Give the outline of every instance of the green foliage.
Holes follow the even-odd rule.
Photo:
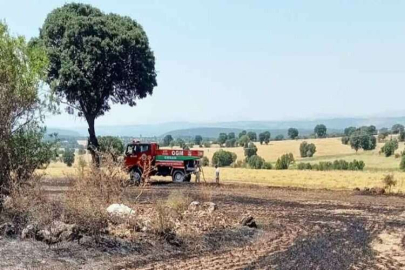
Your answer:
[[[257,155],[257,150],[258,150],[254,143],[252,142],[251,142],[247,145],[248,146],[244,148],[244,152],[246,159],[247,159],[254,155]]]
[[[250,141],[250,139],[247,135],[243,135],[242,138],[241,136],[238,142],[239,146],[246,147],[247,147]]]
[[[356,131],[357,129],[356,127],[350,126],[352,127],[345,128],[344,131],[345,136],[350,137],[350,135]]]
[[[170,145],[173,140],[173,137],[170,135],[166,135],[163,139],[162,146],[166,146],[166,147]]]
[[[143,29],[137,22],[126,16],[120,16],[112,13],[106,14],[88,4],[70,3],[49,13],[40,31],[40,39],[36,42],[45,46],[50,62],[47,80],[56,99],[64,101],[70,105],[68,112],[73,113],[77,111],[78,116],[83,116],[89,125],[90,149],[98,148],[98,144],[94,126],[95,119],[110,110],[110,105],[114,103],[125,104],[136,106],[136,101],[152,94],[156,85],[155,56],[149,46],[149,41]]]
[[[316,146],[313,143],[309,144],[305,141],[300,144],[300,153],[301,157],[311,157],[315,154],[316,150]]]
[[[297,169],[300,170],[315,170],[319,171],[338,170],[345,170],[360,171],[364,169],[365,165],[366,164],[362,161],[353,160],[352,162],[348,162],[344,160],[336,160],[333,162],[320,162],[317,164],[304,163],[300,163],[297,165]]]
[[[226,140],[225,145],[225,147],[235,147],[236,145],[236,138],[234,138]]]
[[[376,139],[374,136],[366,132],[360,130],[356,130],[358,131],[353,132],[350,137],[350,142],[349,140],[352,149],[356,150],[356,152],[360,149],[366,150],[371,150],[375,149],[377,144]]]
[[[346,136],[345,136],[341,138],[342,144],[347,145],[348,145],[350,141],[350,137]]]
[[[312,165],[309,163],[300,163],[297,165],[297,169],[300,170],[312,170]]]
[[[181,147],[179,148],[184,148],[186,145],[185,141],[183,139],[179,138],[177,138],[175,142],[175,145]]]
[[[400,131],[399,135],[398,136],[398,141],[400,142],[404,142],[405,140],[405,131]]]
[[[260,144],[261,144],[265,143],[266,145],[270,142],[271,134],[269,131],[266,131],[259,134],[259,140]]]
[[[10,35],[7,26],[0,21],[0,126],[0,194],[8,193],[11,183],[16,185],[29,180],[36,169],[49,163],[51,159],[55,157],[56,152],[52,143],[43,141],[44,132],[40,129],[39,125],[44,115],[45,104],[39,98],[39,92],[41,81],[46,73],[46,69],[48,62],[45,51],[39,46],[33,43],[29,45],[23,37],[14,37]]]
[[[110,155],[113,160],[116,161],[119,156],[123,154],[124,150],[124,145],[121,139],[117,137],[111,136],[101,136],[103,137],[98,137],[99,147],[99,151],[106,154]]]
[[[71,167],[73,165],[75,158],[75,156],[74,149],[72,149],[66,148],[62,156],[62,161],[69,167]]]
[[[282,141],[284,138],[285,137],[281,134],[280,134],[276,136],[275,139],[277,141]]]
[[[292,153],[282,155],[280,158],[279,157],[276,163],[275,168],[278,170],[284,170],[288,169],[291,164],[295,162],[294,158]]]
[[[393,126],[391,130],[393,134],[399,134],[400,132],[404,132],[404,126],[400,124],[397,124],[393,125]]]
[[[229,166],[235,161],[236,161],[237,156],[235,155],[237,154],[221,149],[219,151],[215,152],[212,158],[212,165],[214,166],[216,165],[220,167]]]
[[[209,166],[209,161],[208,157],[204,156],[201,160],[201,165],[204,166]]]
[[[218,144],[221,146],[225,143],[228,138],[226,133],[220,133],[217,142],[218,140]]]
[[[205,148],[210,148],[211,147],[211,143],[209,141],[205,141],[204,140],[203,145]]]
[[[288,131],[288,137],[289,135],[290,139],[294,139],[298,137],[299,133],[298,129],[294,128],[289,128]]]
[[[314,132],[318,138],[325,138],[327,133],[327,129],[325,125],[321,124],[317,125],[314,129]]]
[[[244,136],[247,135],[247,131],[245,130],[243,130],[243,131],[239,133],[238,138],[239,136],[239,139]]]
[[[250,168],[255,169],[262,169],[263,165],[264,167],[265,160],[259,156],[255,155],[253,155],[248,158],[247,157],[247,162]]]
[[[405,155],[402,155],[401,159],[400,166],[399,166],[402,171],[405,171]]]
[[[227,136],[228,141],[229,140],[234,139],[236,139],[235,133],[234,132],[230,132]]]
[[[273,169],[272,168],[272,164],[269,162],[264,162],[263,167],[262,165],[262,169],[269,170]]]
[[[248,131],[247,135],[251,141],[255,142],[256,140],[257,142],[257,136],[256,132],[251,132],[253,131],[249,132]]]
[[[381,152],[384,153],[386,157],[393,155],[398,148],[398,141],[394,139],[395,140],[391,140],[385,143],[385,145],[381,148]]]
[[[196,135],[194,139],[194,144],[197,145],[201,146],[202,141],[203,139],[201,135]]]

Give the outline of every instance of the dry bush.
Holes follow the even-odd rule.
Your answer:
[[[164,235],[172,232],[174,228],[174,224],[170,216],[170,210],[165,201],[161,200],[160,200],[155,203],[155,207],[156,215],[155,220],[152,221],[153,230],[156,234],[164,236]]]
[[[91,235],[98,237],[108,225],[109,218],[106,209],[111,203],[121,203],[125,189],[125,174],[121,165],[107,157],[102,159],[103,161],[101,168],[91,165],[88,171],[82,170],[82,174],[72,180],[73,185],[69,190],[66,197],[66,213],[65,218],[68,223],[74,223],[78,225],[86,232]]]
[[[385,186],[385,188],[389,188],[390,193],[392,188],[392,187],[396,185],[397,184],[397,180],[394,179],[394,175],[392,174],[388,174],[387,176],[386,174],[382,181]]]
[[[198,196],[201,201],[206,202],[211,202],[213,197],[213,192],[211,187],[207,185],[202,185],[199,190],[199,192]]]
[[[40,182],[42,175],[34,175],[23,185],[18,184],[20,183],[12,184],[11,186],[9,199],[1,213],[2,218],[13,223],[17,230],[17,232],[21,231],[27,224],[35,224],[40,227],[50,224],[53,220],[61,217],[63,210],[61,203],[49,200],[40,186]]]
[[[190,196],[179,190],[177,190],[170,193],[166,201],[166,206],[172,209],[177,213],[181,215],[187,209],[190,204],[192,200]]]

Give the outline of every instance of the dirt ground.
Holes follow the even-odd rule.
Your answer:
[[[0,236],[0,269],[405,269],[405,250],[402,245],[405,234],[405,198],[385,195],[376,196],[366,195],[357,195],[352,192],[276,188],[240,185],[205,186],[192,184],[157,184],[146,188],[140,198],[136,211],[142,213],[149,211],[156,200],[166,198],[171,192],[180,190],[195,200],[203,201],[209,199],[217,204],[218,210],[211,216],[202,216],[183,226],[189,227],[188,233],[180,235],[176,243],[145,233],[140,233],[130,239],[123,239],[115,237],[103,237],[98,244],[86,237],[79,243],[63,243],[49,248],[46,244],[30,240],[23,241]],[[242,227],[239,222],[246,214],[255,217],[258,229]],[[49,194],[58,198],[67,186],[62,184],[48,186]],[[135,198],[139,193],[138,188],[131,188],[128,193],[128,198]],[[212,226],[200,225],[212,223]]]

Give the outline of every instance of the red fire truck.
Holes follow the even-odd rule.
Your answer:
[[[149,175],[171,176],[174,182],[189,182],[191,179],[191,174],[195,172],[196,168],[199,166],[200,160],[203,156],[203,151],[195,150],[169,149],[159,149],[159,145],[156,143],[145,143],[137,141],[127,145],[125,155],[125,165],[130,174],[131,182],[136,185],[141,182],[143,173],[147,170]]]

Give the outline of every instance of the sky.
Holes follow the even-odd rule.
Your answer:
[[[129,16],[142,25],[148,36],[151,47],[155,54],[158,86],[154,90],[153,95],[139,101],[136,107],[115,105],[105,116],[96,120],[96,125],[120,125],[188,121],[205,123],[224,121],[277,120],[307,119],[333,117],[405,115],[403,107],[405,93],[405,1],[359,1],[355,0],[301,1],[235,0],[231,1],[203,0],[165,1],[100,0],[96,1],[79,1],[95,6],[105,12]],[[48,13],[70,1],[48,0],[0,0],[0,19],[6,21],[12,33],[26,36],[28,39],[37,35]],[[49,116],[45,123],[51,127],[67,127],[86,126],[85,121],[63,113],[56,116]]]

